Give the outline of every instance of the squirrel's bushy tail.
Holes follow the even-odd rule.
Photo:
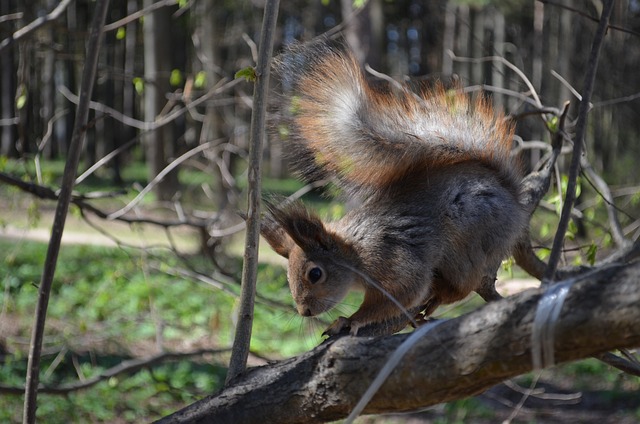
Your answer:
[[[346,50],[341,42],[322,40],[306,44],[297,44],[289,48],[275,63],[275,71],[280,77],[286,105],[279,111],[284,117],[280,133],[288,136],[292,144],[290,155],[298,170],[308,179],[335,178],[339,186],[356,194],[388,188],[417,172],[423,174],[466,161],[478,161],[504,175],[507,180],[515,181],[519,177],[510,155],[512,140],[512,126],[507,123],[502,114],[496,114],[487,102],[481,98],[473,102],[458,90],[446,90],[442,87],[416,94],[407,88],[386,87],[381,88],[368,82],[354,56]]]

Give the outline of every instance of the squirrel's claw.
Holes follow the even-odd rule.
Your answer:
[[[335,337],[333,336],[345,335],[351,333],[353,336],[353,330],[351,327],[351,321],[347,318],[341,316],[333,322],[322,334],[322,336]],[[355,330],[357,331],[357,327]]]

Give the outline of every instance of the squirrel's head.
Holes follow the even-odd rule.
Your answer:
[[[277,207],[268,204],[268,209],[261,224],[261,234],[277,253],[288,259],[288,282],[299,314],[303,316],[315,316],[331,309],[344,298],[347,293],[358,281],[358,276],[352,271],[340,265],[340,261],[348,263],[354,252],[340,237],[328,229],[319,218],[298,201]]]

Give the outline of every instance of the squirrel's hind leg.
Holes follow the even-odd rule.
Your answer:
[[[502,299],[504,297],[498,293],[495,287],[495,283],[497,279],[495,275],[493,276],[484,276],[481,281],[480,286],[475,290],[477,294],[483,298],[487,302],[489,302]]]

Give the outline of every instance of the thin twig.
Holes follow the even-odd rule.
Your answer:
[[[462,91],[465,93],[470,93],[480,91],[485,91],[497,93],[512,97],[530,105],[536,109],[528,111],[529,114],[536,114],[541,115],[546,113],[559,114],[558,109],[551,109],[542,107],[537,103],[535,99],[531,98],[525,94],[517,91],[511,90],[501,87],[494,86],[489,84],[478,84],[474,85],[465,86]]]
[[[526,401],[534,392],[535,387],[543,371],[539,371],[533,378],[529,388],[523,394],[518,403],[514,407],[510,415],[507,419],[502,422],[505,424],[510,424],[515,417],[521,412]]]
[[[582,100],[582,96],[581,95],[565,78],[554,70],[551,70],[550,72],[552,76],[553,76],[557,79],[580,101]]]
[[[599,107],[614,105],[615,104],[629,102],[640,98],[640,92],[634,94],[618,98],[611,99],[599,102],[594,103],[593,106],[594,108]]]
[[[447,51],[452,60],[463,62],[480,63],[489,61],[494,62],[501,62],[518,75],[528,88],[531,95],[535,102],[535,104],[538,108],[542,108],[543,106],[537,93],[533,85],[524,73],[517,66],[500,56],[491,56],[476,58],[460,57],[450,50]]]
[[[74,127],[70,143],[68,156],[63,175],[63,179],[50,239],[39,290],[28,360],[28,364],[26,380],[23,419],[23,424],[30,424],[35,423],[36,415],[41,353],[48,304],[65,224],[73,189],[83,142],[86,134],[89,112],[89,102],[92,94],[97,71],[97,65],[103,33],[102,31],[108,10],[109,0],[96,0],[95,11],[91,24],[89,38],[86,49],[86,61],[82,76],[80,91],[80,99],[76,114]]]
[[[37,18],[33,21],[15,32],[9,37],[3,40],[0,44],[0,54],[6,48],[15,42],[23,38],[32,33],[39,28],[59,18],[71,2],[73,0],[62,0],[49,14]]]
[[[262,149],[265,127],[266,110],[270,71],[270,65],[279,4],[279,0],[267,0],[265,7],[259,47],[259,55],[256,69],[257,79],[254,87],[253,108],[251,122],[251,142],[250,146],[248,178],[249,182],[247,224],[244,259],[242,274],[242,285],[238,320],[226,382],[227,383],[245,370],[247,361],[252,330],[254,304],[256,287],[260,222],[261,176]]]
[[[113,118],[126,125],[140,130],[149,131],[155,130],[163,126],[168,124],[188,111],[207,101],[216,95],[241,83],[241,78],[229,81],[222,81],[208,92],[200,97],[186,104],[184,107],[174,110],[170,113],[158,117],[152,122],[141,121],[127,116],[116,110],[99,102],[90,101],[90,108],[103,113]],[[61,94],[73,103],[78,103],[78,97],[74,94],[65,86],[59,86],[58,89]]]
[[[144,188],[137,196],[124,207],[119,210],[112,213],[106,219],[115,219],[124,215],[139,203],[145,195],[149,193],[159,182],[163,180],[165,176],[183,162],[189,158],[215,145],[218,141],[212,141],[200,145],[190,150],[174,160],[168,165],[151,181]]]
[[[108,32],[119,29],[127,24],[140,18],[147,14],[149,14],[156,10],[164,7],[175,6],[178,2],[175,0],[163,0],[155,2],[151,5],[137,11],[127,16],[109,24],[105,25],[104,32]]]
[[[611,191],[608,185],[600,175],[595,171],[590,163],[584,155],[581,158],[580,164],[584,173],[585,173],[592,185],[598,192],[603,199],[605,203],[607,211],[612,238],[617,246],[620,247],[626,246],[629,242],[624,236],[621,224],[617,213],[617,209],[615,205]]]
[[[18,20],[23,18],[24,14],[23,12],[16,12],[18,13],[14,13],[0,16],[0,24],[1,24],[8,21],[14,20]]]
[[[611,366],[621,370],[629,374],[640,377],[640,364],[637,363],[637,360],[626,358],[626,359],[618,356],[610,352],[608,352],[594,357]]]
[[[554,1],[548,0],[536,0],[542,3],[551,5],[568,10],[578,15],[588,19],[594,22],[600,22],[598,19],[586,13],[582,10],[563,4]],[[637,36],[640,36],[640,33],[626,28],[615,25],[608,24],[606,28],[611,29],[630,34]]]
[[[578,177],[586,129],[587,118],[590,107],[589,103],[592,95],[601,47],[603,43],[608,23],[612,12],[614,0],[606,0],[604,4],[600,21],[594,39],[586,71],[582,96],[582,100],[579,105],[578,118],[574,143],[574,150],[570,167],[565,200],[557,230],[555,235],[552,249],[543,280],[543,285],[553,281],[560,258],[562,246],[569,222],[571,213],[576,197],[577,177]]]
[[[113,219],[115,219],[121,222],[132,224],[150,224],[166,228],[180,226],[190,226],[196,228],[207,228],[210,220],[203,218],[185,216],[181,219],[169,220],[161,220],[148,217],[121,216]],[[4,182],[18,188],[23,191],[34,195],[42,199],[53,200],[60,200],[60,191],[55,191],[49,187],[24,181],[2,172],[0,172],[0,181]],[[92,193],[79,194],[74,192],[72,195],[71,202],[84,212],[90,212],[98,217],[102,219],[107,219],[110,214],[94,206],[85,200],[99,197]],[[113,195],[110,193],[106,194],[102,193],[100,198]]]
[[[142,369],[151,367],[167,361],[172,361],[210,354],[220,354],[227,353],[230,349],[200,349],[190,352],[164,352],[147,358],[133,359],[127,360],[96,375],[90,378],[71,383],[53,387],[43,386],[38,387],[38,393],[42,393],[58,395],[64,395],[89,388],[101,382],[122,374],[132,374],[137,372]],[[17,395],[23,393],[25,389],[20,387],[0,385],[0,393]]]
[[[98,169],[103,166],[110,161],[115,157],[139,141],[143,134],[140,134],[135,137],[112,151],[99,160],[88,169],[76,178],[75,185],[79,184],[91,175]]]

